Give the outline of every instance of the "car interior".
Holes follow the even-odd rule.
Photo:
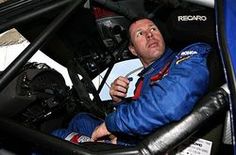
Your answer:
[[[98,0],[62,0],[58,1],[48,0],[35,1],[31,0],[8,0],[0,5],[0,33],[15,27],[31,43],[0,75],[0,100],[0,148],[16,154],[30,154],[35,151],[45,154],[118,154],[126,155],[143,154],[176,154],[183,151],[191,145],[204,145],[197,140],[204,140],[208,142],[210,154],[232,154],[232,144],[228,109],[229,109],[229,101],[224,70],[216,37],[215,9],[182,0],[146,0],[126,0],[119,1],[115,0],[108,1]],[[114,109],[111,101],[101,101],[99,93],[115,63],[135,58],[127,50],[128,40],[126,33],[130,21],[139,16],[147,16],[155,21],[163,34],[167,45],[176,51],[192,43],[201,41],[209,43],[213,48],[208,57],[208,66],[210,74],[210,82],[207,94],[199,100],[191,113],[178,122],[174,122],[162,127],[142,140],[137,146],[130,147],[96,142],[87,142],[76,145],[50,135],[53,130],[65,127],[71,118],[79,112],[89,112],[99,117],[103,118]],[[39,49],[53,59],[66,67],[73,84],[72,88],[67,86],[63,77],[60,73],[47,65],[37,62],[28,62],[29,58]],[[108,70],[98,89],[93,86],[92,79],[108,68]],[[205,17],[202,19],[185,21],[182,17],[187,15]],[[202,148],[201,152],[207,151]]]

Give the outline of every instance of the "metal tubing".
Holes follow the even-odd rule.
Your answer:
[[[102,80],[101,84],[100,84],[98,89],[98,93],[100,93],[103,87],[103,86],[105,83],[108,77],[109,76],[112,69],[114,65],[113,65],[109,67],[105,75]]]
[[[8,85],[10,81],[14,79],[14,78],[23,66],[37,51],[48,39],[51,36],[55,33],[57,29],[58,29],[71,13],[74,10],[80,5],[85,3],[86,0],[77,0],[72,2],[75,2],[70,4],[62,13],[58,15],[42,33],[29,45],[28,45],[18,57],[2,72],[0,79],[0,92]]]
[[[13,1],[9,3],[7,2],[2,4],[2,7],[0,3],[1,11],[0,9],[0,14],[4,14],[4,12],[9,12],[21,6],[29,5],[35,1],[29,0],[17,0]]]
[[[47,13],[47,12],[57,8],[65,5],[72,1],[73,0],[63,0],[65,1],[60,1],[56,3],[54,3],[42,8],[43,9],[36,10],[36,11],[34,10],[23,15],[21,15],[18,17],[14,17],[14,20],[8,20],[5,22],[0,23],[0,33],[5,31],[11,28],[12,26],[17,24],[28,20],[32,18],[34,18],[43,14],[43,13]]]
[[[194,3],[205,6],[212,8],[214,8],[214,2],[216,1],[212,0],[184,0],[186,1]]]

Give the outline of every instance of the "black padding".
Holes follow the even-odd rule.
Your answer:
[[[171,40],[168,40],[168,41],[171,47],[172,46],[182,47],[188,44],[201,41],[206,42],[211,44],[216,42],[215,23],[214,9],[206,8],[197,8],[197,7],[193,9],[189,8],[181,9],[172,12],[167,21],[166,25],[170,36],[171,36]]]
[[[225,114],[226,109],[228,101],[227,93],[221,88],[215,91],[210,93],[198,102],[195,107],[191,114],[185,117],[185,118],[178,122],[172,123],[163,127],[159,129],[153,134],[152,134],[143,141],[140,143],[139,147],[141,147],[143,151],[141,152],[149,152],[152,154],[163,154],[170,150],[175,148],[189,137],[195,133],[200,129],[206,125],[209,126],[213,125],[211,120],[216,119],[221,114]]]
[[[225,76],[221,59],[219,50],[217,48],[213,47],[213,49],[209,54],[207,58],[207,64],[209,72],[209,83],[208,90],[211,91],[212,91],[221,86],[225,83],[226,83]]]
[[[166,40],[169,46],[174,49],[181,49],[186,46],[192,43],[199,42],[205,42],[212,46],[212,49],[207,59],[208,67],[210,73],[209,92],[217,88],[225,83],[224,73],[217,42],[216,38],[215,17],[214,13],[214,9],[210,8],[206,8],[197,6],[194,6],[194,8],[191,7],[183,9],[183,8],[174,10],[168,18],[165,29],[168,33],[168,39]]]

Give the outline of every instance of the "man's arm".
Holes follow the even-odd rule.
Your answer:
[[[199,43],[184,49],[184,51],[196,53],[184,59],[179,59],[173,62],[170,67],[169,74],[161,80],[150,86],[150,89],[137,100],[129,104],[123,104],[117,108],[117,110],[106,117],[105,122],[107,129],[111,132],[120,132],[133,135],[137,134],[141,135],[145,135],[151,133],[156,129],[170,122],[179,120],[190,112],[195,104],[199,98],[203,96],[207,89],[208,85],[208,81],[209,75],[206,63],[206,56],[210,48],[207,44]]]
[[[114,81],[111,85],[111,87],[109,92],[113,102],[116,103],[120,102],[124,98],[126,97],[127,92],[129,84],[129,80],[125,77],[124,77],[121,76],[114,80]],[[99,139],[100,138],[111,135],[111,134],[107,129],[105,123],[102,123],[102,124],[95,128],[95,129],[92,134],[92,139],[95,141]],[[116,139],[114,136],[113,139],[110,140],[112,140]]]

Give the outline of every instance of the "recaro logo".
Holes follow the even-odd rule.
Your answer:
[[[207,19],[207,17],[206,16],[196,15],[185,15],[181,16],[178,16],[178,21],[206,21]]]

